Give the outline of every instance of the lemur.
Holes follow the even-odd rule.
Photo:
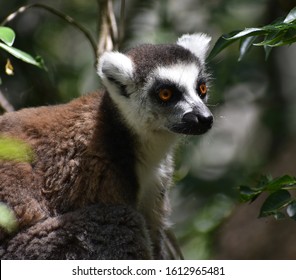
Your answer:
[[[207,35],[201,33],[181,36],[175,44],[145,44],[129,50],[125,53],[115,52],[106,52],[99,58],[97,71],[105,90],[84,96],[63,105],[24,109],[16,112],[4,114],[0,119],[0,132],[2,137],[16,138],[26,142],[34,152],[33,162],[0,161],[0,200],[11,208],[17,218],[19,230],[35,224],[41,220],[59,215],[97,203],[108,205],[129,205],[142,215],[146,223],[153,249],[153,259],[169,257],[161,253],[163,245],[162,237],[169,228],[168,217],[170,210],[168,191],[172,182],[174,149],[181,135],[198,135],[207,132],[213,125],[213,116],[205,104],[207,99],[208,90],[207,86],[208,76],[205,66],[205,61],[210,39]]]

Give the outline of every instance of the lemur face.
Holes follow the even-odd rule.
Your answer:
[[[107,52],[100,57],[98,72],[102,80],[113,100],[130,125],[137,131],[141,132],[165,132],[187,134],[195,135],[204,133],[211,128],[213,121],[213,116],[205,104],[207,97],[207,87],[208,77],[205,71],[205,59],[209,44],[210,38],[203,34],[194,34],[192,35],[185,35],[178,39],[177,44],[165,45],[142,45],[129,51],[125,54],[114,52]]]

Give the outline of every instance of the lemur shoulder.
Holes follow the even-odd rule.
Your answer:
[[[206,34],[193,34],[180,37],[176,44],[158,45],[141,45],[124,53],[114,52],[105,52],[98,61],[98,73],[105,88],[100,92],[81,97],[67,104],[26,109],[11,113],[7,113],[0,118],[0,136],[20,139],[29,144],[34,153],[34,160],[29,163],[0,160],[0,201],[8,205],[15,212],[20,230],[36,223],[41,220],[59,215],[97,203],[108,205],[129,205],[142,214],[146,223],[152,244],[155,258],[163,258],[161,236],[168,227],[167,220],[170,209],[168,196],[173,170],[173,151],[181,135],[194,135],[203,134],[211,128],[214,119],[206,105],[208,76],[205,67],[205,61],[210,39]]]

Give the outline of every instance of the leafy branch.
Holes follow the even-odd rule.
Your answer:
[[[227,34],[221,36],[217,41],[208,57],[209,61],[217,55],[223,50],[238,40],[240,43],[240,51],[239,62],[244,57],[251,47],[255,46],[260,47],[264,47],[266,58],[267,59],[269,55],[272,48],[291,44],[296,42],[296,7],[294,7],[284,19],[277,19],[274,23],[261,27],[251,28],[247,28],[244,30],[234,31]]]
[[[19,59],[24,61],[25,62],[36,66],[44,69],[45,68],[43,63],[41,59],[37,57],[38,58],[34,58],[29,54],[16,48],[12,47],[13,44],[15,40],[15,32],[10,28],[2,26],[0,26],[0,48],[1,48],[12,55]]]
[[[0,26],[0,48],[17,58],[25,62],[36,66],[41,68],[46,69],[42,59],[39,57],[34,58],[34,57],[27,53],[12,46],[15,40],[16,35],[14,31],[10,28],[2,26]],[[3,109],[7,112],[15,111],[14,110],[14,108],[0,91],[0,104]],[[13,75],[13,67],[9,59],[7,59],[7,62],[5,67],[6,73],[6,74],[11,75]],[[1,83],[1,77],[0,79],[0,85]]]
[[[277,219],[285,218],[287,216],[292,219],[296,220],[296,198],[293,198],[290,192],[292,190],[296,190],[296,178],[291,176],[287,175],[273,179],[264,176],[259,180],[255,186],[239,186],[240,196],[242,202],[252,202],[258,198],[262,193],[268,193],[267,197],[263,203],[260,210],[259,217],[273,216]]]
[[[212,59],[216,56],[223,50],[235,42],[239,41],[239,51],[240,49],[239,61],[243,59],[243,58],[252,47],[263,47],[265,51],[265,58],[267,59],[270,53],[273,48],[292,44],[296,42],[296,7],[294,7],[284,19],[279,19],[272,23],[262,27],[248,28],[237,31],[233,31],[220,37],[217,41],[208,57],[208,61]],[[252,202],[264,193],[268,194],[260,209],[259,217],[273,216],[277,219],[288,217],[296,221],[296,198],[292,198],[291,191],[296,189],[296,178],[291,176],[287,175],[273,179],[263,176],[255,186],[239,186],[240,197],[243,202]]]
[[[118,49],[122,40],[124,33],[125,0],[121,0],[120,28],[118,32],[117,24],[114,13],[112,4],[112,0],[97,0],[100,13],[98,24],[101,32],[100,37],[97,44],[90,32],[85,27],[68,15],[56,9],[44,4],[36,3],[20,7],[14,12],[7,16],[0,24],[0,49],[2,49],[11,55],[25,62],[41,68],[46,69],[43,60],[39,57],[35,58],[29,54],[12,46],[16,36],[14,31],[11,28],[3,26],[14,20],[19,15],[32,8],[37,8],[45,10],[67,22],[69,24],[73,26],[83,34],[89,42],[92,48],[96,62],[98,58],[104,51],[109,50]],[[9,103],[0,91],[0,106],[6,111],[13,111],[13,107]],[[6,68],[6,74],[13,75],[13,67],[9,59],[7,59]],[[0,85],[1,83],[1,77],[0,79]]]

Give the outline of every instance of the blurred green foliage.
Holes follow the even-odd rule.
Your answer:
[[[197,259],[214,258],[218,249],[215,245],[215,237],[221,226],[235,212],[239,194],[236,186],[243,185],[248,186],[251,179],[263,173],[272,175],[276,177],[287,173],[293,175],[295,161],[287,164],[281,160],[283,153],[291,153],[288,147],[294,147],[296,132],[295,63],[291,59],[294,49],[285,47],[274,50],[266,62],[262,48],[254,48],[252,52],[244,52],[245,58],[238,64],[236,47],[232,44],[208,63],[213,79],[210,96],[209,105],[215,116],[215,125],[211,132],[201,138],[183,138],[184,145],[178,150],[176,172],[177,184],[172,193],[173,207],[173,219],[177,236],[180,241],[186,258]],[[15,47],[36,56],[42,56],[49,72],[25,64],[0,49],[0,73],[2,80],[1,90],[16,109],[33,106],[54,104],[68,101],[82,94],[95,90],[99,87],[92,50],[86,39],[70,25],[44,11],[31,9],[6,25],[16,32]],[[123,50],[142,42],[157,43],[174,42],[182,33],[205,32],[211,34],[215,43],[222,34],[255,26],[265,26],[277,18],[284,17],[296,5],[294,0],[213,0],[208,1],[194,0],[172,0],[156,1],[128,0],[126,10],[126,33],[123,43]],[[97,23],[99,14],[96,1],[68,0],[41,0],[37,3],[44,3],[69,15],[99,37]],[[21,6],[37,2],[32,0],[1,0],[0,21]],[[5,76],[4,71],[7,58],[9,58],[14,68],[14,76]],[[286,210],[289,216],[293,217],[295,213],[295,204],[291,203]],[[116,15],[119,17],[120,9],[119,1],[114,1]]]
[[[1,202],[0,203],[0,227],[6,229],[4,230],[8,233],[11,233],[15,231],[17,229],[18,223],[17,225],[17,220],[13,211],[5,204]]]
[[[29,145],[22,141],[17,139],[12,139],[14,138],[0,136],[0,160],[9,160],[21,162],[32,162],[34,157],[33,151],[32,150]]]

